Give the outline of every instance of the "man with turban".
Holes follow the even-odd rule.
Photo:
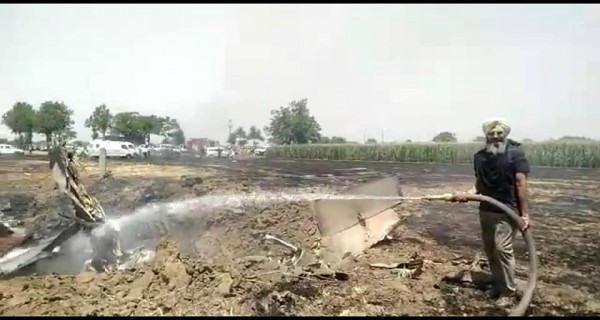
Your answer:
[[[486,140],[486,146],[474,155],[474,166],[476,181],[474,188],[467,192],[473,194],[477,193],[491,197],[507,205],[520,214],[527,228],[529,224],[529,208],[527,184],[527,177],[530,167],[523,151],[519,148],[520,144],[507,138],[511,129],[504,119],[496,118],[483,122],[482,127]],[[485,202],[481,202],[479,207],[480,221],[485,254],[489,262],[493,282],[492,297],[497,300],[498,306],[507,306],[512,303],[511,299],[520,297],[521,291],[515,283],[515,260],[513,252],[513,242],[518,228],[514,222],[500,210],[494,206]],[[463,194],[455,194],[455,201],[467,201]]]

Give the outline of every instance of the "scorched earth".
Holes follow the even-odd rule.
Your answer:
[[[506,310],[498,310],[473,280],[488,270],[482,257],[478,217],[475,205],[405,202],[395,208],[404,220],[388,239],[369,249],[360,257],[341,266],[343,277],[302,274],[286,268],[286,249],[264,241],[264,234],[273,235],[305,250],[314,250],[318,237],[310,202],[293,201],[196,211],[176,223],[166,223],[155,261],[132,270],[110,273],[46,274],[48,270],[38,270],[38,274],[0,280],[0,315],[471,315],[506,314]],[[311,161],[250,160],[234,162],[190,160],[169,163],[109,161],[109,178],[99,179],[96,164],[86,163],[81,175],[90,193],[98,198],[109,216],[126,215],[152,202],[168,202],[222,193],[246,194],[280,190],[335,192],[388,174],[397,174],[401,179],[404,193],[408,195],[436,194],[469,189],[474,181],[469,166]],[[600,315],[599,233],[600,219],[598,214],[600,175],[596,170],[541,169],[534,169],[531,182],[533,227],[540,263],[539,283],[529,313],[535,315]],[[2,180],[0,198],[4,199],[4,219],[19,220],[23,227],[41,234],[61,227],[56,190],[45,160],[0,160]],[[371,267],[374,263],[391,264],[404,261],[421,261],[421,273],[405,277],[389,269]],[[517,247],[520,279],[526,279],[526,252],[521,238]]]

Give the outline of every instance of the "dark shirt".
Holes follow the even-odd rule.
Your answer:
[[[485,149],[481,150],[474,155],[474,167],[476,179],[477,192],[483,195],[489,196],[505,204],[514,209],[518,210],[519,206],[516,184],[516,173],[523,173],[527,175],[530,171],[530,167],[523,151],[517,147],[508,146],[506,152],[495,155],[486,151]],[[479,208],[481,210],[499,212],[503,212],[496,207],[486,202],[481,202]]]

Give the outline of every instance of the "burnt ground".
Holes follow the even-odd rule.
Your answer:
[[[445,275],[467,269],[481,248],[476,205],[421,203],[403,203],[397,209],[407,220],[394,232],[392,241],[375,246],[358,259],[343,266],[350,277],[345,281],[282,276],[276,261],[267,257],[277,254],[273,246],[264,244],[261,238],[266,232],[309,250],[317,239],[310,203],[299,201],[232,210],[227,209],[198,212],[193,221],[182,222],[186,227],[169,225],[171,237],[180,241],[161,241],[156,261],[150,266],[113,274],[44,275],[21,277],[0,281],[0,315],[238,315],[290,314],[301,315],[472,315],[505,314],[505,310],[493,308],[483,292],[470,284],[449,283],[442,280]],[[435,194],[471,188],[471,166],[350,162],[251,160],[234,162],[188,158],[177,161],[125,162],[109,161],[110,178],[99,180],[95,166],[86,166],[84,182],[110,214],[126,214],[151,202],[169,201],[222,192],[246,193],[259,190],[322,188],[338,190],[390,174],[396,174],[402,179],[405,195]],[[599,223],[597,190],[600,185],[600,170],[587,170],[536,168],[531,178],[533,229],[540,262],[540,280],[530,311],[534,315],[599,315]],[[3,183],[0,187],[0,200],[10,204],[10,209],[5,206],[3,219],[12,216],[24,227],[42,233],[61,228],[62,221],[56,217],[59,202],[45,162],[30,160],[2,160],[0,166]],[[371,269],[369,263],[391,263],[418,254],[424,261],[423,273],[416,279],[401,278],[384,269]],[[516,246],[520,278],[526,278],[526,257],[524,243],[520,238]],[[265,311],[266,300],[272,303]]]

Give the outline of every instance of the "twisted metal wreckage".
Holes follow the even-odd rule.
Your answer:
[[[58,187],[61,207],[58,215],[71,221],[68,227],[56,236],[40,240],[33,244],[20,248],[21,252],[9,258],[4,257],[0,267],[0,275],[7,276],[23,273],[30,273],[30,269],[40,261],[57,257],[64,253],[61,247],[81,231],[89,239],[91,246],[91,258],[84,263],[84,270],[103,272],[119,269],[126,269],[141,261],[149,261],[154,253],[141,247],[126,251],[121,251],[121,243],[119,239],[119,227],[106,218],[105,212],[97,199],[89,195],[85,187],[80,181],[77,166],[72,152],[57,147],[49,152],[51,174]],[[78,251],[77,256],[83,253]]]
[[[61,148],[55,148],[50,154],[50,167],[53,177],[56,182],[64,204],[60,214],[64,218],[74,221],[52,244],[57,247],[80,231],[89,237],[93,256],[85,264],[85,269],[101,272],[110,271],[117,269],[124,269],[138,262],[151,258],[152,254],[140,247],[127,251],[122,251],[119,236],[119,227],[107,219],[104,211],[97,199],[89,195],[85,187],[80,180],[73,152],[66,152]],[[45,248],[44,251],[55,250],[52,245]]]

